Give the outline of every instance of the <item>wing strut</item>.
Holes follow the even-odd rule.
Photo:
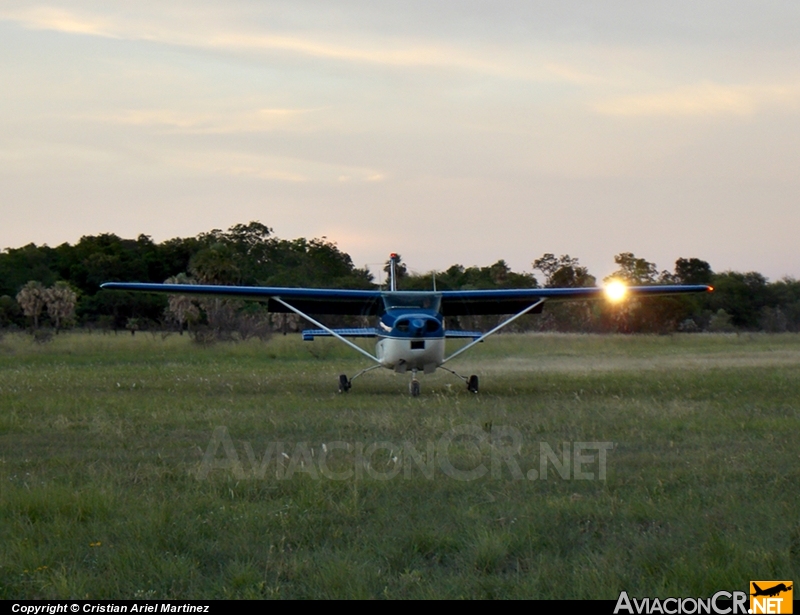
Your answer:
[[[452,359],[471,348],[482,341],[520,317],[544,303],[546,299],[542,298],[518,313],[504,321],[489,331],[458,350],[444,360],[441,365],[442,365]]]
[[[298,309],[282,300],[281,297],[273,296],[270,298],[281,304],[300,316],[304,318],[310,322],[326,331],[349,346],[366,356],[380,365],[380,361],[374,356],[354,343],[348,340],[334,330],[324,325]]]

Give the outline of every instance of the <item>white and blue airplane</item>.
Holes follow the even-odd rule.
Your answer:
[[[412,373],[409,388],[412,397],[420,394],[419,372],[430,374],[439,369],[444,369],[464,381],[470,392],[477,393],[479,385],[477,374],[465,378],[444,365],[527,313],[541,313],[545,301],[585,300],[605,297],[615,302],[629,296],[649,296],[713,291],[712,287],[704,285],[663,285],[628,287],[617,281],[603,287],[432,291],[398,291],[396,287],[397,254],[390,257],[389,290],[365,290],[133,283],[108,282],[102,285],[102,289],[208,296],[218,296],[267,302],[269,311],[276,313],[296,313],[319,328],[303,330],[303,340],[312,341],[316,337],[333,336],[368,358],[374,364],[358,372],[350,379],[345,374],[339,375],[339,391],[344,393],[350,390],[354,379],[381,366],[399,373]],[[486,333],[446,329],[445,318],[462,315],[511,315]],[[309,315],[356,315],[377,317],[377,326],[369,328],[330,328]],[[446,357],[445,342],[447,338],[465,338],[471,341]],[[378,338],[374,355],[346,338]]]

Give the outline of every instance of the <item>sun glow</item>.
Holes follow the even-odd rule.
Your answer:
[[[623,282],[614,280],[605,285],[605,293],[607,298],[613,302],[617,302],[623,299],[626,295],[627,289]]]

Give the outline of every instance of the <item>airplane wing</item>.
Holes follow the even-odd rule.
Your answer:
[[[276,313],[285,313],[293,311],[275,299],[290,302],[296,309],[309,314],[330,314],[376,316],[382,314],[385,291],[375,290],[326,289],[177,284],[127,283],[110,282],[100,287],[107,290],[136,291],[203,296],[223,296],[232,298],[267,302],[269,311]],[[472,315],[497,315],[518,313],[540,300],[560,301],[598,299],[607,296],[607,288],[599,287],[578,288],[548,288],[440,291],[434,294],[441,296],[441,313],[445,316]],[[712,290],[711,286],[699,285],[655,285],[623,288],[625,296],[648,296],[704,292]],[[540,313],[543,306],[539,305],[530,312]]]
[[[608,290],[602,287],[583,287],[579,288],[549,288],[441,291],[441,313],[446,316],[469,315],[496,315],[517,313],[539,300],[558,301],[599,299],[607,296]],[[708,285],[655,285],[648,286],[624,287],[624,296],[649,296],[704,292],[714,290]],[[532,310],[532,313],[541,313],[543,304]]]
[[[104,284],[100,287],[107,290],[136,291],[201,296],[222,296],[234,299],[253,300],[267,302],[269,311],[275,313],[287,313],[292,311],[273,298],[279,298],[289,302],[298,309],[309,314],[370,315],[379,315],[382,310],[381,291],[374,290],[322,289],[271,287],[254,287],[184,284],[121,283],[113,282]]]

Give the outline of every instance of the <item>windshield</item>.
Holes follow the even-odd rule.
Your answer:
[[[401,308],[406,309],[412,308],[428,310],[439,312],[441,303],[441,294],[432,292],[384,292],[382,296],[386,310]]]

